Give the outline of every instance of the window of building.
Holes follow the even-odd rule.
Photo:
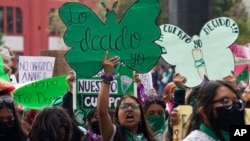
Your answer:
[[[3,7],[0,7],[0,32],[1,34],[4,30],[2,29],[4,28],[3,25]]]
[[[7,34],[13,34],[13,30],[14,32],[13,27],[13,7],[7,7]]]
[[[23,25],[22,21],[23,17],[22,9],[18,7],[13,7],[7,6],[9,7],[0,7],[0,32],[4,33],[5,35],[9,35],[22,34],[23,30]]]
[[[16,8],[16,32],[17,34],[21,34],[22,32],[22,10],[20,8]]]

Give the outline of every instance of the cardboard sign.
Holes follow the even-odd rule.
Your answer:
[[[68,74],[70,70],[72,70],[71,68],[66,61],[64,56],[67,51],[68,50],[43,50],[40,52],[41,56],[46,56],[55,57],[55,63],[54,67],[53,76],[56,76]]]
[[[192,106],[188,105],[181,105],[177,107],[178,112],[181,118],[181,120],[180,124],[179,124],[175,126],[174,125],[173,132],[173,140],[176,141],[182,141],[182,140],[185,135],[186,130],[185,129],[186,124],[188,119],[192,112]]]
[[[53,71],[54,69],[55,57],[34,56],[19,56],[19,62],[18,66],[19,70],[19,83],[23,83],[31,81],[41,80],[47,78],[52,77]]]
[[[170,64],[176,66],[175,71],[181,74],[187,78],[187,82],[184,84],[188,87],[195,87],[200,85],[204,79],[204,75],[210,80],[221,79],[229,74],[233,71],[235,66],[234,57],[229,47],[237,39],[239,34],[239,30],[238,26],[235,21],[227,17],[221,17],[210,20],[206,23],[202,28],[199,36],[196,35],[192,37],[186,34],[183,30],[176,26],[169,24],[165,24],[160,26],[162,34],[161,38],[156,42],[164,48],[164,54],[162,54],[163,59]]]
[[[250,108],[245,108],[244,111],[244,120],[246,125],[250,125]]]
[[[85,78],[78,75],[77,76],[76,91],[77,99],[76,101],[77,109],[96,108],[97,106],[97,99],[101,86],[102,81],[101,76],[104,72],[101,70],[98,74],[90,78]],[[113,80],[110,85],[110,89],[109,108],[111,108],[112,109],[116,107],[117,103],[120,99],[120,98],[126,94],[134,94],[135,92],[133,77],[133,71],[127,67],[123,66],[120,70],[118,74],[114,76],[114,80]]]
[[[157,40],[160,36],[160,29],[156,24],[156,20],[160,10],[160,5],[158,0],[138,0],[129,7],[120,21],[116,21],[115,10],[107,11],[105,24],[103,23],[95,13],[85,5],[78,3],[68,2],[61,6],[59,10],[59,16],[67,27],[67,29],[64,35],[64,43],[71,48],[65,55],[67,61],[71,67],[78,74],[86,78],[93,76],[102,70],[102,63],[105,52],[108,51],[110,56],[119,56],[121,62],[131,69],[139,73],[145,73],[150,71],[151,69],[157,62],[161,56],[161,47],[153,41]],[[121,70],[118,66],[114,73],[116,74]]]
[[[14,99],[16,103],[25,107],[35,109],[41,109],[41,108],[50,106],[52,101],[57,98],[63,96],[67,90],[68,86],[66,82],[66,79],[67,75],[61,75],[63,76],[59,76],[45,79],[32,82],[29,82],[25,85],[20,86],[22,87],[15,87],[17,88],[14,93]]]
[[[4,63],[2,55],[0,53],[0,78],[8,82],[10,82],[10,78],[9,74],[4,71]]]

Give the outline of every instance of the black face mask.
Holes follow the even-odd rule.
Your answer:
[[[0,134],[6,135],[5,134],[9,133],[14,126],[14,120],[10,120],[12,121],[4,122],[0,122]]]
[[[94,133],[98,134],[98,135],[102,134],[100,132],[99,121],[95,121],[91,123],[91,127]]]
[[[243,110],[240,111],[235,108],[235,107],[234,105],[231,109],[227,109],[224,107],[220,107],[216,108],[217,115],[216,122],[217,125],[219,129],[224,131],[229,132],[229,129],[230,125],[235,125],[242,124],[244,120],[243,119]]]

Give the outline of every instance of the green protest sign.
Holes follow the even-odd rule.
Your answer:
[[[248,82],[249,80],[249,75],[248,77],[249,72],[248,68],[249,70],[248,66],[248,64],[245,69],[238,75],[237,80],[237,85],[240,84],[241,81]]]
[[[102,70],[102,63],[105,51],[108,51],[110,56],[119,56],[122,64],[124,64],[131,69],[141,73],[145,73],[150,71],[152,67],[156,64],[161,55],[161,47],[153,41],[157,40],[160,36],[160,30],[155,22],[160,11],[160,5],[158,0],[137,0],[124,14],[122,19],[120,21],[116,21],[115,10],[107,11],[106,16],[106,21],[103,23],[93,11],[86,6],[81,4],[72,2],[66,3],[60,7],[59,12],[60,17],[67,27],[67,29],[64,35],[64,42],[71,48],[65,55],[67,62],[76,73],[84,77],[91,77],[93,76]],[[121,70],[118,66],[115,73],[116,74]]]
[[[229,47],[232,43],[233,44],[238,37],[239,33],[239,28],[235,21],[227,17],[220,17],[211,20],[206,23],[202,28],[200,32],[199,36],[196,35],[192,37],[186,34],[183,30],[176,26],[169,24],[165,24],[160,26],[162,33],[162,37],[156,42],[159,44],[165,49],[165,53],[161,55],[165,61],[172,65],[176,66],[175,71],[180,73],[186,77],[187,77],[187,81],[185,85],[189,87],[195,87],[201,84],[205,76],[211,80],[221,79],[226,76],[231,74],[231,71],[233,71],[235,66],[234,57]]]
[[[16,90],[14,93],[14,99],[16,103],[28,108],[37,109],[41,109],[41,108],[50,106],[52,101],[57,98],[64,95],[67,90],[68,86],[67,87],[66,79],[67,75],[62,75],[60,76],[54,77],[40,80],[38,81],[32,82],[17,89]]]
[[[0,59],[0,78],[8,82],[10,82],[10,78],[9,74],[4,71],[4,62],[1,54]]]
[[[103,73],[101,70],[99,73],[91,78],[84,78],[80,76],[77,76],[76,90],[77,96],[77,108],[80,109],[92,108],[96,108],[97,104],[97,100],[98,94],[100,90],[102,81],[101,76]],[[109,108],[113,108],[116,107],[118,101],[123,95],[128,94],[134,94],[134,86],[133,75],[133,71],[127,67],[123,66],[122,65],[119,72],[115,77],[114,75],[114,79],[111,83],[110,88]]]

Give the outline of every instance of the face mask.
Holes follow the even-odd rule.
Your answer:
[[[159,115],[146,115],[146,119],[151,128],[152,128],[154,132],[161,130],[165,131],[166,127],[165,120],[165,115],[163,114]]]
[[[14,126],[14,120],[10,120],[12,121],[4,122],[0,122],[0,134],[7,134]]]
[[[240,111],[238,110],[233,106],[231,109],[225,109],[224,107],[220,107],[216,108],[217,116],[216,120],[216,124],[217,124],[219,129],[224,131],[229,132],[229,128],[231,124],[239,124],[243,123],[243,110]]]
[[[149,125],[152,129],[154,131],[155,137],[158,140],[163,140],[164,132],[166,128],[165,119],[165,115],[163,114],[159,115],[146,115],[146,119]]]
[[[91,123],[91,127],[94,133],[98,134],[98,135],[102,134],[100,132],[99,121],[95,121]]]

